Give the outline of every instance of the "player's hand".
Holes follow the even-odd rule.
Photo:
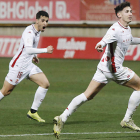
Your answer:
[[[101,45],[99,44],[98,43],[95,47],[95,49],[99,52],[103,52],[103,49]]]
[[[52,47],[51,45],[47,47],[47,53],[53,53],[54,47],[53,49],[53,45]]]
[[[34,61],[37,65],[39,62],[39,58],[37,57],[33,57],[33,63]]]

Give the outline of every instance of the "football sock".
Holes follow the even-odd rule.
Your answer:
[[[31,113],[36,113],[37,111],[38,110],[30,109]]]
[[[128,119],[131,119],[134,112],[139,105],[140,101],[140,91],[134,91],[130,97],[128,104],[128,106],[125,116],[123,120],[127,122],[130,120]]]
[[[83,93],[79,95],[74,98],[68,106],[66,110],[65,108],[65,111],[59,116],[61,117],[63,122],[67,122],[66,121],[71,114],[76,111],[77,108],[85,102],[87,101],[87,99],[84,93]]]
[[[4,96],[0,90],[0,101],[3,97],[4,99]]]
[[[31,107],[31,109],[36,110],[36,112],[44,99],[48,90],[48,89],[43,88],[39,86],[35,94],[33,103]]]

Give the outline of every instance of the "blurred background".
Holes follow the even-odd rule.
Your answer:
[[[114,11],[114,7],[122,2],[127,0],[25,0],[27,1],[21,0],[5,0],[0,2],[0,57],[12,57],[17,51],[22,33],[24,31],[25,27],[35,22],[35,17],[36,13],[40,10],[44,10],[48,12],[50,17],[49,20],[49,24],[45,32],[41,34],[41,39],[38,47],[41,48],[47,47],[49,45],[53,45],[55,49],[53,55],[46,54],[42,54],[38,57],[45,58],[59,58],[92,59],[100,59],[102,54],[100,53],[96,53],[96,50],[94,48],[97,42],[101,40],[101,39],[105,34],[107,30],[113,23],[117,21],[117,19]],[[128,0],[131,4],[133,12],[133,21],[130,25],[132,31],[132,35],[136,37],[140,36],[140,0]],[[126,56],[126,60],[140,60],[139,56],[140,52],[137,45],[136,45],[129,48]]]

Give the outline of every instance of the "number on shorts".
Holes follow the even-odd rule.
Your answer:
[[[24,72],[19,72],[17,76],[17,78],[19,78],[20,79],[23,73]]]

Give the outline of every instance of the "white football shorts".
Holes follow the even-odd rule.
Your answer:
[[[119,70],[116,72],[115,73],[105,72],[97,68],[96,72],[93,77],[92,80],[94,80],[100,83],[104,83],[106,84],[111,81],[113,81],[121,85],[123,85],[123,84],[131,79],[132,79],[132,78],[134,75],[136,73],[127,67],[122,67],[121,70]]]
[[[30,76],[34,74],[41,73],[42,71],[39,67],[32,63],[31,64],[29,67],[23,69],[16,66],[16,65],[13,67],[9,66],[9,71],[6,77],[5,76],[5,80],[9,82],[9,83],[13,85],[17,85],[19,83],[24,79],[27,78],[25,79],[29,79]]]

